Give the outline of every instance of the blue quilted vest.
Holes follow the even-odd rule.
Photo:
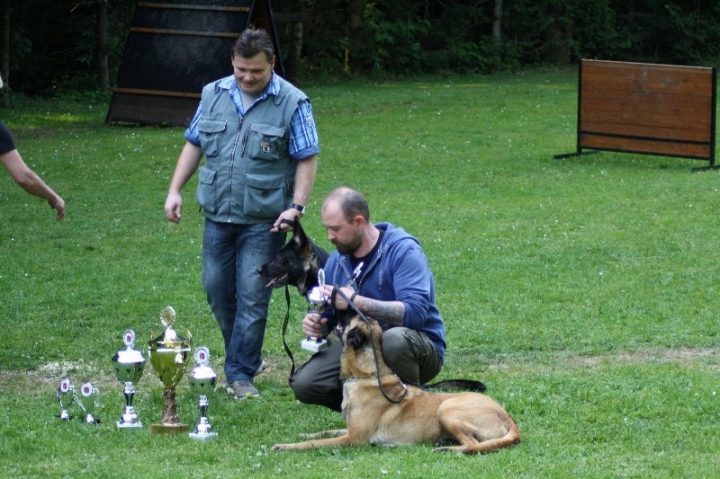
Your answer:
[[[207,218],[217,222],[241,224],[253,224],[272,221],[292,203],[295,175],[297,164],[288,153],[291,118],[301,100],[307,98],[302,92],[279,77],[281,87],[278,96],[270,96],[252,106],[243,119],[239,115],[228,90],[218,87],[218,82],[206,85],[202,92],[202,115],[198,123],[201,146],[207,162],[199,168],[199,182],[196,197]]]

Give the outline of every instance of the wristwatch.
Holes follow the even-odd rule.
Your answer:
[[[291,206],[291,208],[293,208],[297,210],[302,214],[305,214],[306,207],[295,203],[294,202]]]

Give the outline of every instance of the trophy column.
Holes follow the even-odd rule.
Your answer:
[[[181,422],[177,413],[176,392],[175,388],[184,374],[190,358],[191,340],[183,338],[171,327],[177,315],[172,307],[168,306],[161,312],[161,321],[165,329],[163,334],[148,343],[148,354],[151,363],[165,387],[162,416],[160,422],[151,425],[151,435],[161,434],[173,435],[185,432],[189,429],[188,425]]]

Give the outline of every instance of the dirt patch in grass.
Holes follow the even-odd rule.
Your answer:
[[[588,369],[600,366],[640,363],[663,363],[678,362],[686,364],[704,362],[708,368],[720,371],[720,347],[714,348],[684,348],[669,348],[641,349],[633,351],[609,353],[602,355],[581,355],[564,352],[544,352],[526,355],[506,356],[495,358],[483,358],[481,362],[487,364],[489,369],[499,369],[503,370],[516,369],[534,369],[538,371],[554,371],[578,369]]]
[[[602,363],[645,362],[688,362],[698,358],[712,357],[713,356],[720,357],[720,348],[703,348],[699,349],[691,348],[671,348],[659,350],[655,349],[649,350],[641,350],[610,355],[588,356],[581,356],[577,357],[576,361],[582,364],[590,366]]]
[[[518,369],[555,370],[584,369],[617,364],[658,362],[662,363],[677,362],[689,364],[703,361],[708,368],[720,371],[720,348],[682,348],[648,349],[611,354],[586,356],[561,353],[543,353],[531,356],[506,357],[495,363],[490,361],[488,367],[492,369]],[[104,391],[121,388],[110,366],[80,362],[63,361],[48,363],[36,369],[27,371],[0,371],[0,390],[31,391],[35,390],[45,392],[49,388],[57,387],[64,376],[71,377],[76,388],[85,381],[90,381]],[[285,367],[286,357],[268,357],[269,368],[257,379],[285,384],[288,372]],[[150,376],[154,386],[160,383],[148,362],[142,381],[147,381],[146,376]],[[217,365],[218,381],[223,380],[222,365]]]

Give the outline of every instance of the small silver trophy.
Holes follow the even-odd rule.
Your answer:
[[[73,418],[68,411],[69,406],[74,402],[74,389],[69,378],[63,378],[57,390],[57,399],[60,405],[61,410],[57,417],[63,420],[68,421]]]
[[[95,418],[94,414],[99,405],[99,390],[89,382],[86,382],[81,385],[80,391],[80,395],[76,395],[77,402],[85,414],[85,423],[90,424],[96,424],[101,423],[99,419]]]
[[[328,298],[324,295],[323,290],[325,283],[325,274],[323,269],[318,269],[318,281],[319,285],[311,289],[307,295],[308,302],[310,303],[308,313],[312,314],[319,320],[321,312]],[[327,349],[327,340],[323,338],[318,338],[308,337],[301,342],[301,347],[306,350],[317,353]]]
[[[120,382],[124,383],[124,392],[126,403],[121,419],[117,423],[117,428],[141,428],[143,424],[139,421],[133,405],[133,400],[135,393],[135,389],[134,385],[140,380],[144,372],[145,358],[139,350],[134,349],[135,335],[134,331],[129,329],[125,331],[123,339],[127,348],[119,350],[112,359],[116,377]]]
[[[207,411],[209,404],[208,395],[214,391],[217,375],[210,365],[209,362],[210,353],[208,347],[198,347],[195,353],[195,357],[197,364],[192,370],[188,380],[192,391],[199,396],[198,404],[200,411],[200,417],[194,432],[190,432],[189,437],[197,439],[206,439],[216,436],[217,432],[212,432],[212,427],[207,416]]]

